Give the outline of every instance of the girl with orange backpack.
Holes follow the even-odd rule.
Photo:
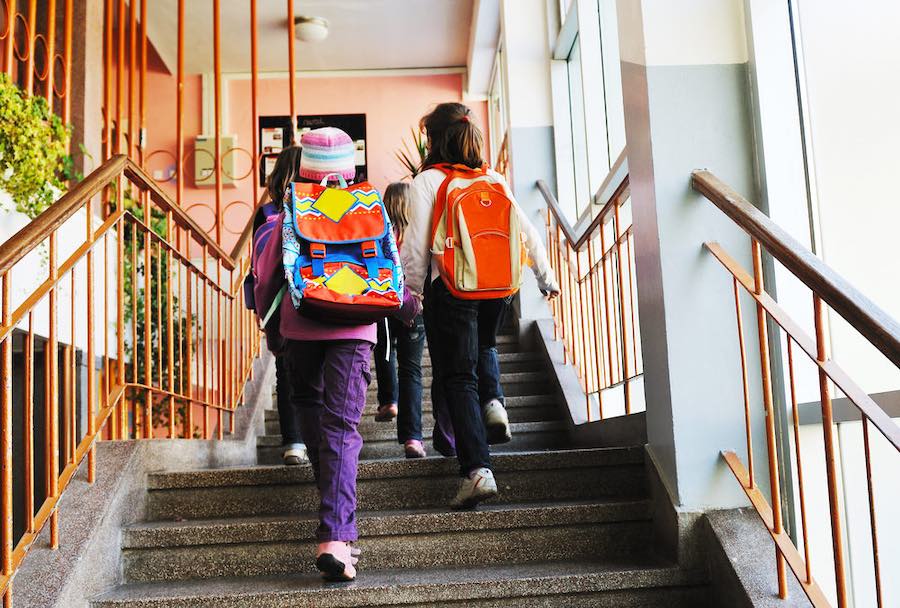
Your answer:
[[[442,103],[419,122],[427,137],[427,156],[412,185],[412,207],[401,256],[407,287],[413,294],[423,294],[426,332],[433,368],[432,394],[436,420],[440,409],[446,409],[452,425],[461,477],[460,487],[450,506],[455,509],[468,509],[497,495],[497,486],[491,467],[485,423],[506,418],[499,401],[491,400],[491,412],[483,412],[479,397],[478,361],[485,342],[496,335],[504,302],[518,291],[523,267],[529,259],[540,290],[550,299],[560,293],[540,235],[520,209],[503,177],[487,167],[482,154],[483,137],[468,107],[459,103]]]

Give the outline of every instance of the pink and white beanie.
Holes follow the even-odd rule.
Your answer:
[[[317,181],[324,179],[327,175],[336,173],[341,175],[348,180],[352,180],[355,176],[355,145],[347,133],[340,129],[331,127],[325,127],[312,130],[302,135],[300,143],[301,147],[300,177]]]

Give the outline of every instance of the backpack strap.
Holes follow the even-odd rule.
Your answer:
[[[315,276],[324,276],[324,265],[326,254],[326,248],[325,244],[316,242],[310,242],[310,252],[312,271]]]
[[[283,299],[288,288],[287,284],[285,283],[276,295],[270,307],[263,318],[260,322],[260,329],[264,329],[273,315],[278,309]]]
[[[368,275],[370,279],[378,279],[379,275],[379,270],[377,254],[377,243],[373,240],[361,242],[362,255],[366,265]]]

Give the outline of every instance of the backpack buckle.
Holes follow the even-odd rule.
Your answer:
[[[324,259],[326,256],[326,248],[324,244],[320,243],[310,243],[310,254],[311,258],[316,259]]]
[[[365,258],[369,258],[376,257],[377,253],[377,247],[375,241],[366,241],[361,244],[362,250],[362,256]]]
[[[445,249],[453,249],[454,247],[454,242],[452,237],[447,237],[445,240]]]

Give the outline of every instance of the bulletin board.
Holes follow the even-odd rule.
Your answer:
[[[296,120],[298,139],[304,133],[310,130],[327,126],[339,128],[346,132],[356,144],[356,182],[367,180],[366,114],[318,114],[316,115],[299,115]],[[260,186],[265,186],[266,176],[271,173],[278,155],[283,148],[291,143],[291,125],[289,116],[260,116],[258,134],[260,166]]]

